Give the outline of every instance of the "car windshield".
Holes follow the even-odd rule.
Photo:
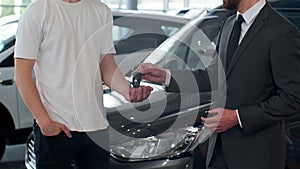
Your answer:
[[[142,61],[141,63],[145,63],[149,62],[155,64],[160,67],[170,69],[184,70],[187,69],[193,70],[200,69],[204,69],[208,66],[212,59],[212,57],[216,52],[216,43],[220,28],[225,19],[235,13],[231,11],[220,9],[210,11],[205,17],[199,17],[191,21],[187,24],[179,31],[175,34],[169,38]],[[139,66],[136,66],[129,71],[125,76],[131,76],[132,71],[133,71]]]
[[[183,70],[188,69],[192,70],[197,69],[204,69],[210,62],[215,51],[216,46],[214,41],[217,35],[217,31],[212,36],[210,33],[211,29],[206,30],[201,26],[205,20],[200,20],[203,22],[194,22],[190,23],[187,27],[176,34],[170,38],[159,47],[146,58],[143,62],[149,62],[155,64],[160,67],[164,68],[171,69]],[[215,19],[211,17],[207,20],[212,21]]]
[[[17,29],[18,23],[16,22],[14,23],[12,23],[4,25],[3,24],[0,28],[1,35],[0,33],[0,53],[1,53],[14,45],[14,39]]]

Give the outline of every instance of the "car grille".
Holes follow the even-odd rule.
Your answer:
[[[25,154],[25,163],[26,169],[36,169],[36,159],[35,161],[36,157],[34,151],[34,141],[33,134],[32,134],[28,137],[27,144]]]

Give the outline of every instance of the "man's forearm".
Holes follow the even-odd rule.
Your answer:
[[[112,89],[123,95],[124,97],[128,99],[129,97],[129,88],[130,86],[128,82],[125,78],[123,74],[114,61],[113,57],[115,57],[112,55],[106,55],[101,62],[100,66],[103,82],[107,85]]]
[[[39,124],[43,123],[44,124],[45,124],[51,121],[51,119],[48,114],[44,106],[41,101],[37,88],[32,76],[31,71],[29,71],[27,67],[26,69],[27,62],[23,63],[23,61],[16,61],[15,76],[15,80],[19,91],[25,103],[31,112],[38,123]]]
[[[23,80],[22,82],[18,83],[17,84],[21,95],[25,103],[39,124],[41,121],[45,121],[44,122],[51,120],[44,107],[41,102],[37,89],[33,81],[29,81]]]

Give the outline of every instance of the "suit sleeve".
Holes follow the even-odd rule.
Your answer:
[[[213,59],[211,63],[207,68],[203,70],[201,69],[193,71],[187,70],[182,71],[180,70],[171,70],[171,78],[169,87],[166,87],[166,91],[169,92],[207,92],[218,89],[217,88],[219,74],[218,73],[219,58],[217,54],[215,54]]]
[[[239,109],[240,114],[239,114],[242,121],[243,127],[244,132],[250,135],[260,131],[281,121],[300,112],[300,35],[298,29],[290,29],[285,33],[281,34],[278,38],[273,41],[270,47],[270,57],[272,69],[272,75],[277,89],[277,93],[263,102],[258,105],[251,106],[247,107],[243,107]]]
[[[207,71],[205,70],[190,71],[188,70],[183,71],[177,70],[171,70],[171,74],[172,76],[171,78],[169,87],[166,87],[166,91],[169,92],[200,92],[209,91],[210,89],[210,84]]]

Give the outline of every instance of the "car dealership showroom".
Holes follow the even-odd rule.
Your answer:
[[[37,169],[41,168],[62,169],[87,169],[91,168],[110,169],[300,169],[300,0],[0,0],[0,169]],[[85,150],[87,139],[77,144],[67,141],[76,137],[82,133],[97,146],[107,153],[107,167],[94,161],[87,165],[97,151]],[[64,168],[53,164],[61,160],[67,163],[66,159],[71,161]],[[234,36],[238,37],[233,53],[229,54],[232,49]],[[104,130],[105,135],[94,136],[100,128]],[[25,56],[27,51],[36,56]],[[95,62],[85,58],[100,59]],[[90,57],[97,51],[97,57]],[[91,115],[101,115],[100,121],[97,117]],[[237,27],[241,15],[243,19]],[[62,156],[56,159],[51,156]],[[49,60],[46,55],[53,56]],[[55,13],[56,9],[62,13]],[[235,34],[237,28],[239,33]]]

